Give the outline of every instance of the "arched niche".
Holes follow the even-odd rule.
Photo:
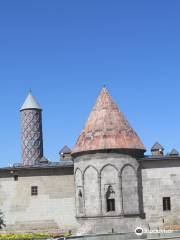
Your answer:
[[[113,165],[109,164],[107,165],[105,165],[101,170],[101,187],[102,213],[104,215],[113,215],[120,214],[121,210],[120,190],[120,185],[118,169]]]
[[[98,176],[98,172],[94,167],[90,166],[89,166],[85,169],[84,176],[84,189],[85,207],[85,212],[86,216],[95,216],[99,215],[100,211],[99,196],[99,187]]]
[[[84,193],[83,188],[82,173],[80,169],[76,169],[75,174],[75,181],[76,197],[76,208],[77,216],[81,216],[84,215]]]
[[[75,171],[75,182],[76,186],[83,186],[82,177],[82,173],[80,169],[78,167]]]
[[[138,191],[138,187],[137,174],[135,169],[130,165],[125,165],[127,166],[124,166],[121,173],[122,185],[122,203],[123,211],[125,215],[132,214],[138,214],[139,212],[139,202]]]

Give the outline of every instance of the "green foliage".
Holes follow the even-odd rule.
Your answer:
[[[28,240],[41,239],[45,239],[51,237],[47,234],[4,234],[0,235],[0,240]]]
[[[56,233],[47,234],[45,233],[31,233],[27,234],[0,234],[0,240],[37,240],[51,238],[51,239],[59,237],[65,237],[69,236],[69,233],[60,234]]]

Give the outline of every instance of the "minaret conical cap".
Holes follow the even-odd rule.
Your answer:
[[[94,107],[93,108],[86,123],[85,127],[80,135],[74,148],[73,153],[76,153],[89,151],[109,149],[125,149],[138,150],[145,151],[145,148],[140,139],[136,133],[133,129],[120,111],[117,105],[116,105],[105,87],[103,87]]]
[[[27,109],[35,109],[42,110],[38,104],[35,99],[32,95],[31,90],[28,94],[28,95],[25,100],[20,110],[21,111]]]

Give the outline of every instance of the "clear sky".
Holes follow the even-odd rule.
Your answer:
[[[168,152],[174,147],[180,150],[180,16],[180,0],[158,0],[108,0],[26,0],[0,0],[0,104],[1,108],[0,129],[0,166],[6,166],[10,163],[21,162],[20,133],[20,118],[19,109],[31,87],[33,94],[43,109],[44,152],[46,157],[52,161],[59,161],[58,151],[66,144],[72,148],[104,83],[107,87],[110,93],[142,140],[148,151],[157,140],[161,143]]]

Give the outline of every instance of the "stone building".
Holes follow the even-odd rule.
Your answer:
[[[164,149],[158,142],[151,148],[152,156],[143,155],[146,150],[137,134],[130,125],[105,88],[103,88],[77,141],[72,151],[67,145],[60,150],[60,162],[49,162],[43,154],[42,111],[30,92],[21,108],[22,150],[22,162],[9,167],[0,169],[0,208],[4,213],[8,231],[19,231],[70,230],[78,234],[85,234],[119,232],[134,232],[136,227],[155,229],[180,224],[179,214],[180,210],[180,159],[179,154],[174,148],[168,155],[164,155]]]

